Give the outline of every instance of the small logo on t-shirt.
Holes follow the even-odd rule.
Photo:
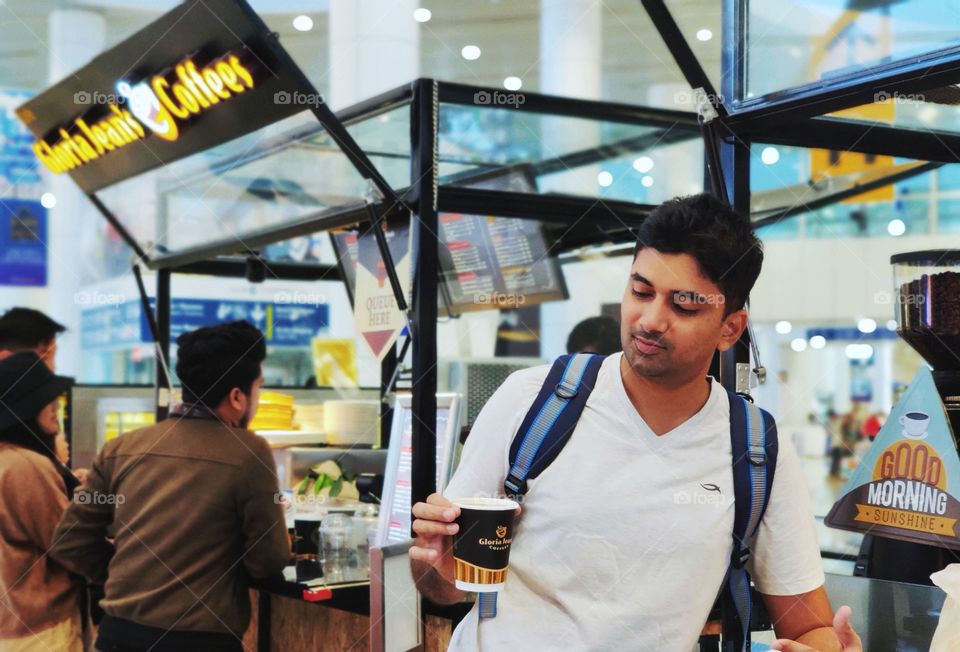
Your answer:
[[[722,495],[722,491],[716,484],[708,483],[707,484],[701,483],[700,486],[704,489],[708,491],[716,492]]]

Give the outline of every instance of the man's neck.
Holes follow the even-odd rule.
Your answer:
[[[657,436],[665,434],[684,423],[702,409],[710,395],[711,387],[710,383],[705,381],[705,374],[698,374],[686,380],[673,384],[664,384],[638,374],[631,368],[625,356],[622,356],[620,367],[620,373],[627,396],[640,415]]]

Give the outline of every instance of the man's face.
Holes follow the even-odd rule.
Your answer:
[[[666,254],[644,247],[635,257],[621,306],[621,339],[625,357],[633,372],[666,385],[682,384],[706,373],[714,353],[718,348],[725,350],[735,343],[746,322],[746,313],[741,309],[724,318],[724,297],[719,287],[702,275],[695,259],[687,254]]]

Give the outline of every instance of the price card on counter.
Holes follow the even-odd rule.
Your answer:
[[[390,444],[386,464],[383,493],[378,526],[377,545],[381,546],[410,540],[412,483],[412,415],[410,395],[401,395],[396,398]],[[436,441],[436,485],[438,491],[442,491],[453,472],[452,464],[459,433],[459,394],[437,394]]]

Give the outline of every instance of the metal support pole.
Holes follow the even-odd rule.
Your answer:
[[[412,159],[412,177],[419,185],[416,215],[412,217],[414,276],[412,320],[413,324],[412,401],[412,504],[424,500],[436,490],[436,425],[437,353],[436,339],[437,305],[438,223],[436,179],[437,114],[438,110],[436,81],[416,81],[411,119]]]
[[[162,269],[157,271],[157,284],[155,313],[157,328],[156,353],[157,357],[156,365],[156,418],[157,422],[166,418],[169,412],[172,387],[166,386],[166,371],[169,359],[171,300],[171,269]]]

